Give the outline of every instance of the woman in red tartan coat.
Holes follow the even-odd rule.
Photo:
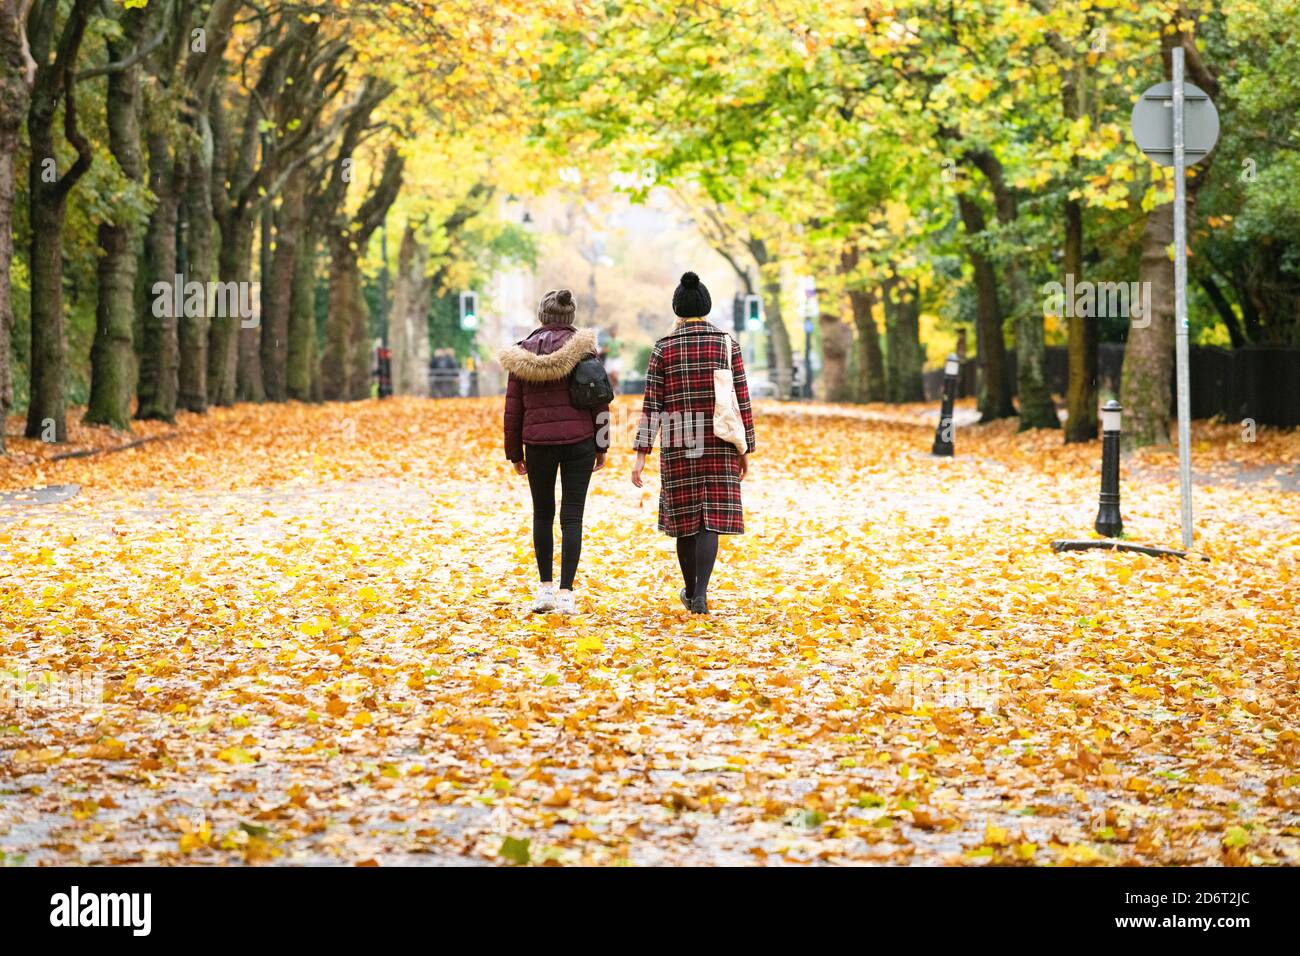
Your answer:
[[[637,456],[631,482],[641,488],[643,469],[656,435],[661,433],[662,462],[658,528],[675,538],[684,585],[678,595],[692,613],[708,613],[707,588],[718,551],[718,535],[744,533],[741,483],[748,470],[748,455],[755,447],[753,416],[739,343],[705,319],[712,307],[708,290],[693,272],[686,272],[673,296],[673,309],[680,320],[673,331],[656,343],[649,361],[643,406],[634,446]],[[746,436],[747,454],[713,434],[714,392],[713,371],[730,367]]]

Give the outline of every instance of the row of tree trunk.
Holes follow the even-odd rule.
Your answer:
[[[0,426],[5,422],[13,406],[13,382],[9,359],[14,321],[12,301],[11,266],[14,252],[13,216],[17,190],[15,166],[20,147],[22,126],[30,103],[30,90],[35,67],[25,48],[23,0],[0,0]],[[0,453],[5,450],[5,427],[0,427]]]
[[[179,409],[197,412],[238,401],[366,397],[370,386],[369,312],[361,295],[360,256],[401,190],[403,159],[390,147],[357,213],[349,214],[347,201],[357,149],[381,128],[370,119],[392,87],[373,78],[349,83],[350,46],[292,10],[255,11],[268,54],[257,62],[256,81],[248,95],[227,78],[224,54],[237,14],[250,9],[240,0],[173,1],[129,9],[107,8],[99,15],[118,17],[103,66],[83,64],[82,41],[100,6],[93,0],[0,0],[0,412],[13,407],[9,347],[13,318],[10,278],[16,155],[24,119],[31,150],[29,190],[32,348],[27,436],[62,442],[66,436],[66,336],[63,326],[62,253],[67,197],[94,160],[77,118],[79,84],[101,80],[109,149],[125,180],[147,198],[147,212],[126,202],[99,229],[98,294],[87,421],[127,429],[133,408],[138,418],[172,420]],[[329,304],[324,353],[318,356],[315,308],[317,262],[322,249],[328,259]],[[77,158],[65,171],[57,168],[59,129]]]

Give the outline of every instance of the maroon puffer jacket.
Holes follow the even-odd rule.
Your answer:
[[[499,352],[499,362],[509,374],[504,415],[504,444],[506,457],[514,463],[523,460],[523,444],[556,445],[576,443],[594,437],[599,452],[608,450],[608,405],[593,410],[572,407],[569,394],[569,376],[580,360],[597,352],[596,330],[576,328],[566,324],[544,324],[519,343]]]

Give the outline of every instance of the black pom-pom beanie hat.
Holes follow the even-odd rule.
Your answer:
[[[672,302],[673,310],[676,316],[683,318],[705,317],[710,313],[712,304],[709,292],[695,273],[687,271],[681,278],[680,283],[674,292]]]

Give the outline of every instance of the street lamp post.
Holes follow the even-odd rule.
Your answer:
[[[809,278],[806,283],[805,290],[804,323],[805,341],[804,364],[805,377],[803,393],[805,397],[811,399],[813,395],[813,342],[814,324],[820,313],[815,280]]]
[[[1122,406],[1116,401],[1111,399],[1102,409],[1102,426],[1103,432],[1100,499],[1095,531],[1106,537],[1116,537],[1122,533],[1123,525],[1120,510],[1120,455]]]
[[[945,362],[942,395],[941,412],[932,447],[932,454],[936,456],[954,456],[953,415],[957,381],[960,369],[960,363],[956,354],[950,354]]]

